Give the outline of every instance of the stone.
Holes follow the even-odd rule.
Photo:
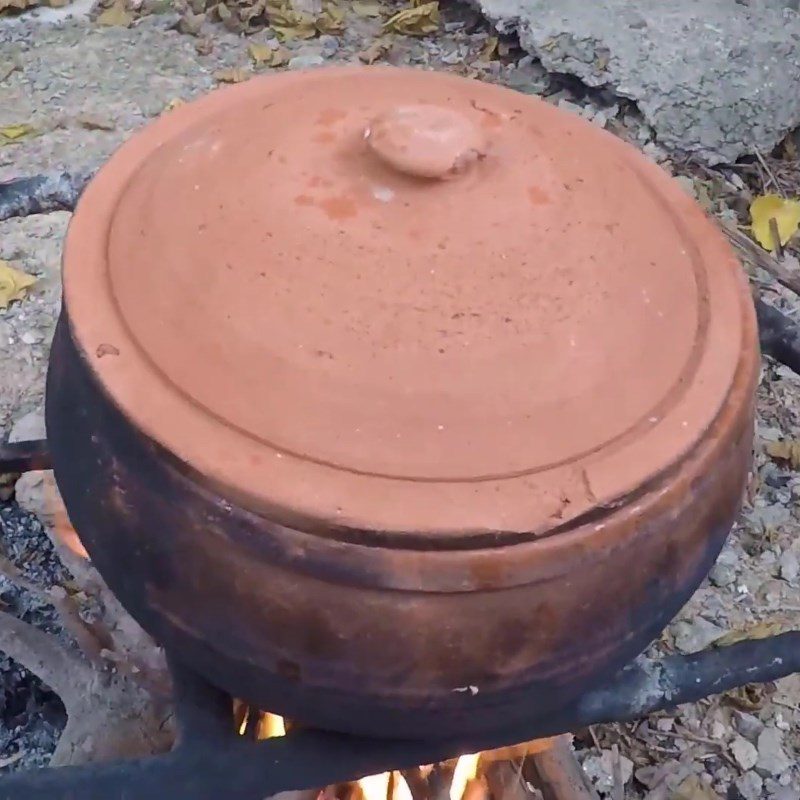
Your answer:
[[[288,63],[289,69],[307,69],[323,65],[325,61],[324,57],[318,53],[301,53],[291,58]]]
[[[34,331],[24,331],[20,336],[20,340],[24,343],[28,345],[35,344],[39,342],[44,338],[40,332]]]
[[[783,733],[775,728],[765,728],[759,736],[757,741],[758,757],[756,766],[762,774],[774,776],[780,775],[792,766],[792,762],[787,755],[783,746]]]
[[[46,437],[44,413],[43,407],[39,407],[19,418],[14,425],[9,436],[9,442],[15,442],[42,439]]]
[[[326,34],[319,37],[318,43],[321,48],[323,57],[329,58],[336,54],[340,46],[339,40],[335,36]]]
[[[676,648],[682,653],[686,654],[695,653],[708,647],[725,633],[724,629],[702,617],[698,617],[691,620],[681,620],[674,624],[672,628]]]
[[[780,556],[779,563],[780,577],[788,582],[794,582],[800,573],[800,561],[796,552],[792,549],[788,549]]]
[[[717,563],[712,569],[709,574],[709,579],[713,585],[723,588],[732,584],[736,579],[736,572],[734,568],[726,564]]]
[[[588,4],[582,0],[473,0],[502,33],[518,32],[522,47],[540,60],[550,72],[574,74],[590,87],[609,86],[620,96],[632,99],[652,126],[661,145],[713,164],[735,161],[738,157],[756,150],[769,151],[800,123],[800,61],[796,56],[800,43],[800,15],[793,11],[763,6],[752,8],[726,0],[599,0]]]
[[[774,790],[769,792],[769,800],[797,800],[797,793],[795,789],[788,787],[779,787]]]
[[[691,775],[680,783],[675,790],[670,796],[670,800],[721,800],[719,794],[700,777],[696,775]]]
[[[754,771],[748,771],[737,779],[735,784],[738,791],[744,800],[758,800],[762,797],[763,781],[761,777]]]
[[[623,785],[628,785],[633,775],[633,762],[621,754],[616,756],[612,750],[602,750],[599,756],[593,755],[584,759],[581,766],[594,787],[601,793],[608,793],[614,788],[615,761],[618,756],[620,765],[620,774]]]
[[[710,732],[710,737],[713,739],[723,739],[726,735],[728,731],[727,727],[719,720],[714,720],[711,725]]]
[[[795,708],[800,706],[800,674],[795,674],[786,677],[776,682],[776,689],[773,700],[788,708]]]
[[[751,742],[755,742],[765,727],[764,723],[757,717],[748,713],[739,711],[735,711],[733,715],[733,722],[734,726],[739,733]]]
[[[731,751],[736,761],[743,770],[751,770],[756,764],[759,757],[759,752],[751,742],[740,736],[733,741],[730,747]]]

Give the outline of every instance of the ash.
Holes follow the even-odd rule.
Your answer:
[[[35,676],[3,655],[0,659],[0,686],[2,690],[2,703],[0,707],[0,770],[5,771],[46,765],[66,721],[64,708],[59,698]],[[7,557],[32,581],[46,587],[63,583],[68,577],[38,519],[14,502],[0,503],[0,534]],[[61,633],[53,608],[0,575],[0,606],[2,610],[54,635]]]

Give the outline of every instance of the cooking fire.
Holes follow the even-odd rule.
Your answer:
[[[321,788],[312,800],[549,800],[592,800],[596,798],[571,755],[570,736],[562,736],[460,756],[433,764],[398,770],[386,771]],[[280,715],[254,711],[240,702],[234,702],[234,713],[239,735],[259,740],[285,736],[288,725]],[[538,786],[542,786],[546,795],[529,781],[531,773]]]
[[[47,439],[0,447],[0,474],[52,467],[56,549],[69,570],[96,594],[91,614],[81,613],[67,589],[47,594],[77,648],[64,648],[16,619],[7,652],[29,660],[34,638],[53,658],[36,660],[42,678],[62,697],[68,715],[53,767],[0,778],[0,800],[262,800],[288,791],[292,800],[594,800],[571,744],[595,724],[630,720],[754,681],[770,681],[800,670],[800,632],[688,654],[643,655],[708,575],[739,512],[753,463],[754,404],[761,362],[757,319],[747,279],[727,239],[672,179],[633,148],[558,108],[496,85],[420,70],[362,67],[282,73],[247,81],[176,107],[130,138],[88,184],[70,223],[63,254],[63,304],[50,351],[46,405]]]

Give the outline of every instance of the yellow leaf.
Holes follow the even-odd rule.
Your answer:
[[[384,24],[384,28],[404,35],[423,36],[435,33],[439,27],[440,20],[438,0],[431,2],[426,2],[420,5],[404,9],[396,13]]]
[[[113,5],[106,9],[98,16],[96,21],[98,25],[112,27],[129,27],[133,21],[133,16],[125,7],[124,0],[117,0]]]
[[[790,439],[777,442],[772,442],[768,443],[765,449],[768,455],[775,460],[788,462],[794,470],[800,469],[800,441]]]
[[[352,11],[358,16],[364,18],[376,18],[382,16],[382,5],[376,0],[355,0],[351,4]]]
[[[32,276],[13,268],[7,261],[0,259],[0,309],[5,309],[13,301],[23,299],[27,293],[27,289],[36,283],[37,279]]]
[[[761,622],[744,628],[732,630],[718,638],[712,643],[714,647],[726,647],[740,642],[763,639],[774,636],[786,631],[786,625],[775,622]]]
[[[215,72],[213,77],[219,82],[224,83],[238,83],[247,80],[251,75],[250,71],[240,68],[229,68]]]
[[[317,32],[315,21],[311,15],[294,10],[287,0],[269,0],[266,7],[267,16],[271,27],[281,41],[288,41],[294,39],[309,39],[315,37]]]
[[[781,245],[787,244],[797,231],[800,226],[800,201],[783,198],[775,194],[757,197],[752,203],[750,209],[752,232],[755,239],[763,248],[770,251],[776,249],[776,245],[770,223],[771,218],[776,220]]]
[[[499,39],[496,37],[488,37],[481,51],[479,57],[480,60],[486,62],[491,61],[496,55],[499,43]]]
[[[0,127],[0,145],[8,144],[17,142],[24,138],[33,135],[38,131],[31,125],[26,123],[21,123]]]
[[[323,5],[323,11],[316,21],[316,28],[322,34],[334,34],[342,32],[345,27],[345,15],[343,9],[334,3],[330,2]]]

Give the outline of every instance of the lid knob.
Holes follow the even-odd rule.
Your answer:
[[[473,163],[486,155],[488,144],[485,134],[473,121],[455,110],[437,105],[420,104],[396,107],[376,117],[366,129],[364,135],[369,147],[385,163],[405,174],[417,177],[445,179],[460,173]]]

